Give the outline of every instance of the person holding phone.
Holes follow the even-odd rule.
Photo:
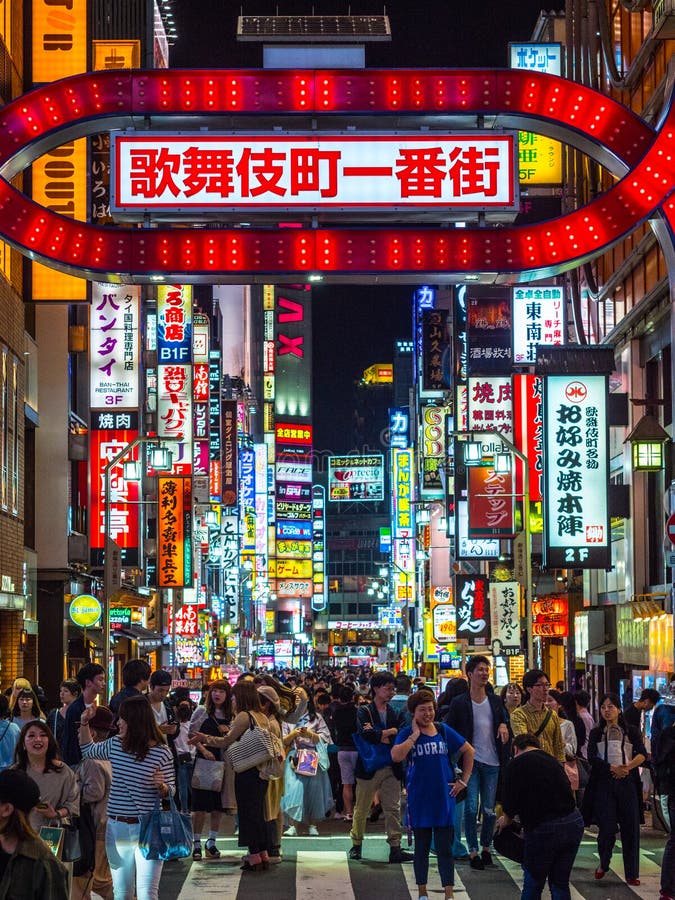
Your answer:
[[[413,867],[420,900],[428,900],[427,881],[432,835],[437,856],[439,872],[444,889],[446,900],[454,896],[454,866],[452,850],[455,797],[467,786],[473,769],[474,749],[463,737],[447,725],[435,722],[436,704],[432,691],[422,689],[410,696],[407,703],[413,721],[397,734],[391,753],[393,763],[407,762],[408,819],[415,838]],[[462,776],[455,780],[451,756],[456,753],[461,757]]]

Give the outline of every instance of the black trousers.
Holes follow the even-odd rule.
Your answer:
[[[600,860],[600,868],[605,871],[609,869],[612,852],[616,841],[617,825],[621,835],[622,851],[626,878],[639,878],[639,858],[640,814],[638,796],[633,779],[630,775],[623,779],[604,779],[597,787],[594,798],[594,818],[598,821],[599,832],[597,841]]]
[[[238,846],[247,848],[251,854],[269,850],[268,843],[268,833],[264,817],[265,798],[268,786],[268,782],[260,778],[257,766],[244,772],[235,774],[235,794],[237,802],[239,826]]]

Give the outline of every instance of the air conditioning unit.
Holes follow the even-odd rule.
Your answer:
[[[652,8],[653,20],[652,30],[654,38],[663,39],[670,39],[675,38],[675,0],[653,0]]]

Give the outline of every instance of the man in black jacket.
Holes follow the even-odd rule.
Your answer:
[[[366,818],[370,810],[374,795],[378,793],[384,814],[387,839],[390,846],[389,863],[412,862],[412,854],[406,853],[400,847],[402,834],[400,816],[402,766],[391,762],[373,771],[367,772],[359,756],[356,766],[356,802],[350,836],[353,844],[349,852],[349,859],[361,859],[361,847],[365,831]],[[377,672],[371,678],[370,685],[374,698],[373,702],[357,707],[357,730],[368,743],[391,747],[401,726],[401,717],[395,713],[389,703],[394,694],[396,679],[388,672]]]
[[[486,689],[490,676],[490,663],[484,655],[473,655],[466,664],[466,672],[469,683],[469,692],[456,697],[452,702],[444,721],[470,743],[475,749],[474,767],[467,789],[465,808],[465,832],[470,854],[470,864],[472,868],[482,870],[487,865],[493,865],[490,850],[496,816],[494,812],[500,767],[509,761],[509,732],[505,709],[500,699]],[[481,842],[482,853],[478,856],[478,839],[476,822],[479,794],[482,810]]]
[[[145,692],[148,688],[151,671],[149,664],[145,661],[140,659],[127,660],[122,671],[122,676],[124,687],[119,691],[110,699],[109,707],[117,717],[121,704],[124,700]]]

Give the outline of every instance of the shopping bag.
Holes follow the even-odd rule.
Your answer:
[[[193,834],[191,818],[190,814],[181,814],[177,809],[174,798],[170,796],[170,810],[162,810],[160,799],[158,798],[153,811],[141,817],[139,840],[139,849],[144,858],[152,860],[171,860],[185,858],[191,855],[193,846]]]
[[[318,764],[319,760],[317,751],[306,748],[302,748],[297,751],[294,767],[297,775],[301,776],[310,777],[316,776],[318,768]]]
[[[192,787],[200,790],[221,791],[224,777],[224,762],[221,760],[209,760],[198,756],[195,762],[191,783]]]

